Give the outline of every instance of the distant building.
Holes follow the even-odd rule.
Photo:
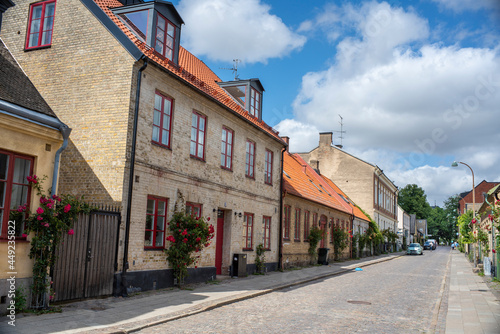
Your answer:
[[[460,194],[459,207],[459,213],[462,214],[469,210],[473,210],[473,205],[475,202],[475,207],[476,213],[485,199],[484,194],[494,187],[500,184],[500,182],[489,182],[484,180],[475,186],[475,201],[473,201],[473,194],[472,190],[465,192]]]
[[[407,213],[398,205],[398,232],[397,232],[400,237],[400,241],[402,244],[403,240],[403,236],[404,237],[406,241],[405,245],[409,245],[410,241],[411,243],[410,236],[410,215]]]

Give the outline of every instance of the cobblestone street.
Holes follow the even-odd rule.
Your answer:
[[[434,251],[426,251],[424,256],[404,256],[394,260],[365,267],[363,271],[355,271],[275,292],[251,299],[231,304],[202,313],[143,330],[139,333],[289,333],[293,332],[314,333],[349,333],[356,332],[379,333],[404,333],[443,332],[445,319],[438,314],[449,256],[449,248],[438,249]]]

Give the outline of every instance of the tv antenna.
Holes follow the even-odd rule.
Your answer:
[[[338,116],[340,117],[340,121],[339,123],[341,127],[341,130],[339,131],[333,131],[339,133],[340,133],[339,140],[340,138],[340,143],[339,147],[342,148],[343,146],[343,138],[344,138],[343,134],[344,134],[347,132],[343,130],[343,117],[339,114]]]
[[[238,73],[237,74],[238,68],[238,63],[239,63],[242,61],[238,59],[233,59],[233,67],[231,68],[219,68],[225,70],[229,70],[233,71],[234,77],[234,81],[235,81],[239,80]]]

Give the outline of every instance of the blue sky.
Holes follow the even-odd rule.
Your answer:
[[[173,1],[185,22],[181,37],[181,44],[202,60],[223,80],[233,80],[233,72],[221,69],[233,67],[232,59],[240,59],[238,74],[241,79],[259,78],[265,89],[263,115],[265,121],[290,139],[290,150],[296,152],[309,151],[318,145],[319,132],[340,130],[339,115],[343,117],[345,134],[342,143],[346,151],[379,166],[401,188],[410,183],[418,184],[425,190],[430,204],[440,205],[449,196],[472,189],[471,174],[467,167],[451,168],[452,160],[464,161],[474,169],[476,185],[482,180],[500,181],[500,29],[500,0],[333,1],[191,0]],[[335,132],[334,144],[339,144],[339,133]]]

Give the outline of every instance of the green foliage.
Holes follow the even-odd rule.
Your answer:
[[[468,244],[476,242],[476,240],[472,231],[471,224],[473,218],[473,214],[470,210],[465,213],[459,216],[458,219],[458,224],[460,236],[460,241],[459,239],[460,244]]]
[[[439,207],[432,208],[430,214],[428,218],[428,227],[429,233],[435,237],[439,241],[443,241],[450,242],[456,239],[456,233],[457,231],[456,224],[458,216],[458,205],[460,198],[456,195],[448,198],[444,203],[444,209]]]
[[[319,227],[315,226],[312,226],[310,230],[308,238],[309,244],[308,252],[311,256],[315,256],[317,253],[317,246],[320,240],[322,240],[324,233]]]
[[[477,241],[482,245],[481,250],[484,256],[488,256],[489,254],[490,249],[489,248],[489,240],[488,233],[482,229],[480,228],[479,228],[475,231],[477,232],[476,235]]]
[[[171,235],[166,238],[171,244],[165,251],[167,255],[167,259],[174,272],[174,276],[177,280],[179,287],[183,282],[185,277],[187,277],[187,268],[193,264],[197,269],[196,262],[199,257],[198,253],[205,247],[210,246],[210,241],[214,236],[214,226],[206,222],[210,220],[210,217],[206,220],[202,217],[198,219],[183,212],[175,212],[168,224]]]
[[[356,232],[352,237],[352,258],[357,258],[358,256],[358,248],[360,235],[359,232]]]
[[[416,214],[416,219],[427,219],[430,214],[431,208],[427,200],[424,190],[415,184],[407,184],[404,188],[400,190],[398,197],[398,205],[405,211],[410,214]]]
[[[46,279],[48,268],[54,266],[56,259],[55,254],[64,233],[73,234],[74,232],[71,228],[79,213],[88,213],[92,210],[88,204],[71,195],[52,196],[44,194],[42,184],[46,177],[45,175],[41,180],[36,175],[27,177],[31,187],[36,190],[37,195],[40,197],[38,208],[25,218],[25,235],[31,234],[31,246],[29,257],[34,260],[33,271],[33,284],[32,289],[33,297],[33,301],[36,307],[42,306],[46,307],[43,296],[51,284]],[[27,205],[18,207],[17,213],[27,213]]]
[[[255,261],[257,273],[261,274],[264,273],[265,265],[265,249],[262,243],[258,245],[257,244],[256,251]]]
[[[344,229],[336,227],[334,227],[332,233],[333,244],[334,258],[335,260],[339,260],[340,254],[346,249],[349,244],[349,239],[351,236],[349,232]]]
[[[14,300],[16,311],[17,312],[22,312],[26,310],[27,308],[27,302],[25,290],[23,286],[20,286],[15,289],[15,295]]]
[[[363,213],[367,217],[369,218],[369,226],[365,233],[366,243],[370,248],[370,253],[373,246],[375,249],[375,253],[378,254],[379,250],[379,245],[384,241],[384,237],[380,231],[380,230],[377,224],[363,209],[356,205]]]

